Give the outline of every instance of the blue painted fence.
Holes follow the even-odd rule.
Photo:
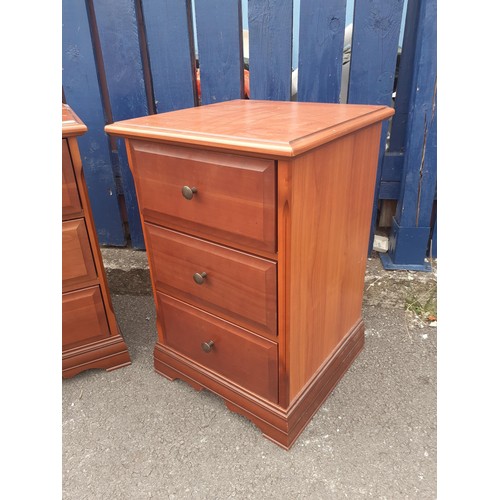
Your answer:
[[[384,104],[395,107],[395,116],[383,128],[372,222],[372,236],[376,231],[381,200],[398,200],[391,231],[389,252],[382,256],[386,268],[428,270],[427,257],[436,257],[437,240],[436,203],[436,0],[409,0],[405,11],[404,0],[355,0],[350,45],[348,51],[343,40],[346,29],[346,0],[302,0],[294,11],[293,0],[244,0],[243,8],[240,0],[62,0],[63,25],[62,38],[63,90],[65,99],[89,127],[88,133],[79,139],[80,148],[99,240],[102,245],[144,247],[135,191],[122,140],[107,137],[103,129],[105,124],[118,120],[244,97],[243,69],[247,66],[250,76],[250,99],[340,102],[343,93],[348,103]],[[292,68],[292,45],[298,36],[298,68]],[[249,57],[245,58],[242,28],[248,26]],[[292,70],[298,71],[297,93],[292,84]],[[405,26],[402,47],[399,42],[402,22]],[[196,77],[198,71],[202,95],[197,92]],[[293,33],[293,25],[298,26],[298,33]]]

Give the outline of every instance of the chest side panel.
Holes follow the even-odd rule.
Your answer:
[[[363,129],[317,149],[295,160],[291,170],[290,201],[290,240],[288,285],[289,289],[289,339],[290,395],[292,400],[340,345],[342,341],[360,320],[370,224],[381,125],[377,124]]]

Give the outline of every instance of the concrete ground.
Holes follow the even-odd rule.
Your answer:
[[[207,391],[197,392],[182,381],[171,382],[154,372],[152,354],[156,337],[154,304],[151,293],[145,252],[122,249],[102,249],[116,315],[132,358],[132,365],[110,372],[92,369],[62,383],[63,424],[62,488],[64,500],[221,499],[314,499],[435,499],[436,495],[436,363],[437,321],[435,317],[436,269],[431,273],[384,271],[376,255],[367,262],[363,312],[366,328],[366,343],[363,351],[289,451],[285,451],[266,439],[250,421],[228,410],[221,399]]]

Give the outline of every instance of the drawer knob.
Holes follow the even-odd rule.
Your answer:
[[[185,199],[190,200],[192,199],[195,193],[197,193],[197,188],[195,187],[183,186],[182,189],[182,194]]]
[[[211,351],[214,345],[214,341],[212,340],[208,341],[210,342],[203,342],[201,345],[203,351],[207,353]]]
[[[194,281],[198,284],[200,285],[204,283],[207,276],[207,273],[205,272],[201,272],[203,273],[195,273],[193,276]]]

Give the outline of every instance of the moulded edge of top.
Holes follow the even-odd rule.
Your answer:
[[[68,104],[62,103],[62,134],[63,138],[80,135],[84,134],[88,130],[86,125],[83,122]]]

